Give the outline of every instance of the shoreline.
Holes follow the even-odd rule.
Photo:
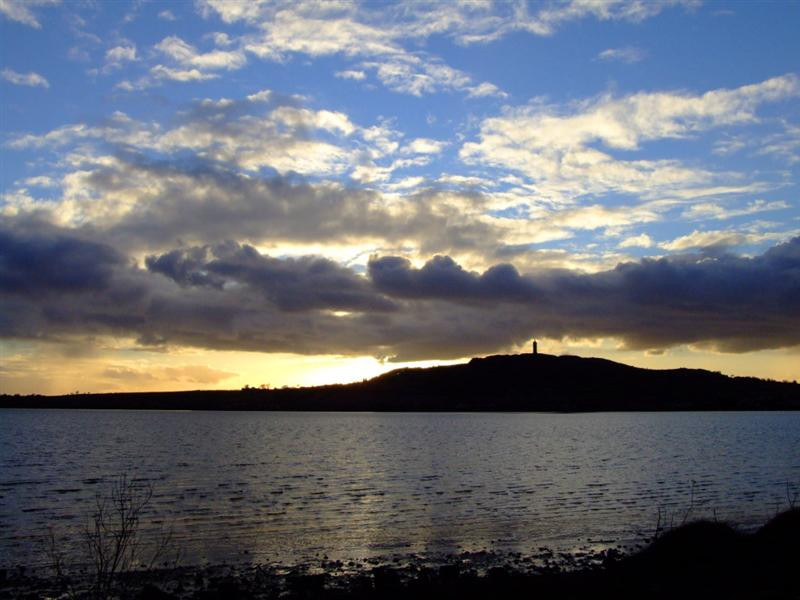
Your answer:
[[[239,411],[390,412],[541,412],[564,413],[644,411],[753,411],[800,410],[800,384],[765,380],[749,377],[732,377],[701,369],[643,369],[603,359],[540,354],[483,356],[458,365],[399,369],[359,382],[279,389],[245,387],[239,390],[206,390],[163,392],[78,393],[52,396],[31,395],[23,396],[0,395],[0,408],[142,409]]]
[[[664,532],[643,548],[620,550],[613,548],[596,552],[556,553],[543,547],[534,555],[481,551],[431,557],[401,555],[357,561],[322,560],[293,566],[259,564],[187,566],[119,574],[114,597],[147,600],[196,600],[218,598],[268,599],[281,598],[361,599],[366,598],[486,598],[549,597],[558,598],[751,598],[800,599],[800,579],[795,573],[800,556],[800,508],[791,508],[779,514],[753,533],[743,533],[732,525],[705,520],[687,523]],[[34,573],[22,568],[0,569],[0,598],[89,598],[87,578],[61,578]]]

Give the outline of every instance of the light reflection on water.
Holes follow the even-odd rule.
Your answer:
[[[563,550],[637,540],[653,532],[660,507],[682,520],[693,498],[691,517],[712,516],[752,526],[761,524],[787,501],[787,481],[794,492],[800,489],[800,413],[661,413],[521,414],[319,413],[2,410],[0,414],[0,561],[0,565],[37,564],[43,560],[42,541],[51,525],[58,535],[77,535],[92,507],[94,495],[120,474],[152,481],[155,493],[146,529],[159,519],[172,524],[187,562],[249,561],[295,563],[319,555],[342,560],[398,553],[436,553],[486,549],[531,552],[542,546]]]

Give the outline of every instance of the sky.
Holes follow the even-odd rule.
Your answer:
[[[800,2],[705,2],[697,0],[545,0],[537,2],[131,1],[0,0],[0,392],[53,393],[310,385],[366,378],[397,367],[446,364],[488,354],[528,352],[535,337],[542,353],[600,356],[651,368],[691,367],[777,379],[800,378]]]

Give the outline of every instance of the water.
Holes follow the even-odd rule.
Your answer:
[[[103,494],[119,474],[151,482],[155,493],[142,526],[147,533],[160,523],[170,524],[187,563],[252,561],[292,564],[323,556],[341,560],[414,553],[447,553],[482,550],[532,552],[542,546],[564,551],[638,541],[653,533],[659,512],[678,522],[685,517],[715,516],[749,527],[761,524],[780,507],[787,507],[787,495],[800,491],[800,413],[762,413],[424,414],[2,410],[0,423],[0,565],[42,564],[48,527],[67,545],[77,542],[98,494]]]

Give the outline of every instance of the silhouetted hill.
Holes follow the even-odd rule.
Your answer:
[[[748,377],[730,377],[718,373],[694,369],[653,370],[638,368],[603,359],[529,354],[475,358],[465,364],[428,368],[401,369],[358,383],[292,389],[142,393],[90,394],[60,396],[0,396],[0,407],[168,409],[201,410],[321,410],[344,411],[543,411],[566,412],[591,411],[748,410],[800,410],[800,384],[769,381]]]

